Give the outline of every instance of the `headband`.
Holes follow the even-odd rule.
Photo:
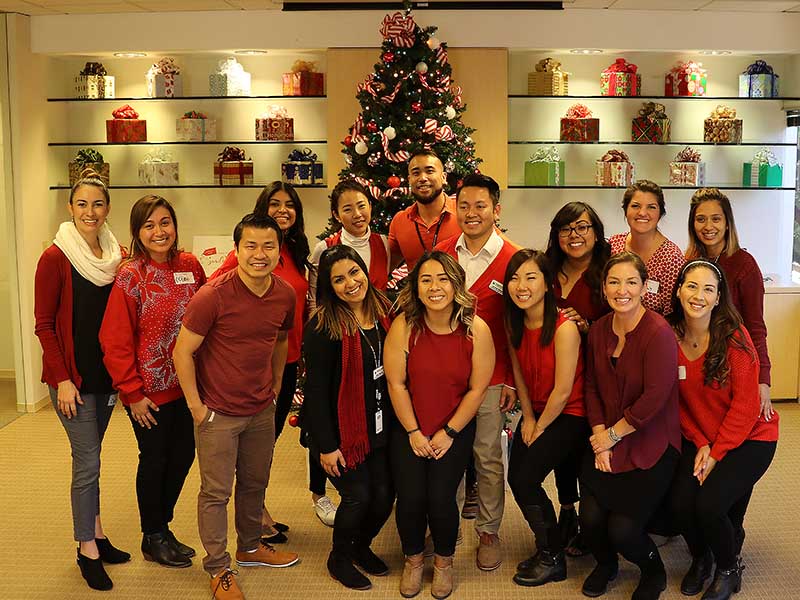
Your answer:
[[[724,281],[724,278],[721,269],[714,263],[706,259],[699,258],[691,260],[685,263],[679,275],[679,279],[682,279],[687,271],[692,267],[701,265],[709,268],[713,270],[717,274],[720,281]]]

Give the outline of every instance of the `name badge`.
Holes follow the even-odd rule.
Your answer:
[[[192,272],[174,272],[174,281],[176,285],[194,284],[195,280],[194,273]]]
[[[383,430],[383,421],[382,410],[377,410],[375,416],[375,430],[376,434],[380,434]]]
[[[646,289],[648,293],[657,294],[659,289],[660,284],[657,280],[648,279],[646,282]]]
[[[117,394],[111,394],[108,401],[107,406],[111,407],[115,405],[117,400]]]
[[[384,376],[384,369],[383,365],[381,365],[374,369],[373,374],[373,380],[377,380]]]
[[[489,286],[490,289],[500,295],[504,294],[503,293],[503,284],[496,280],[492,280]]]
[[[678,376],[679,380],[685,380],[687,377],[686,371],[686,367],[683,365],[679,365],[678,368]]]

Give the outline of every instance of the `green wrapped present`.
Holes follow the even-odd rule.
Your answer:
[[[525,186],[565,186],[565,165],[564,161],[560,159],[558,151],[554,146],[547,148],[541,148],[537,150],[525,164]]]
[[[782,187],[783,179],[782,167],[778,162],[772,151],[767,148],[764,148],[756,153],[752,161],[743,163],[743,186],[750,187]]]

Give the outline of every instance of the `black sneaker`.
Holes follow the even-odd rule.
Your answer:
[[[101,558],[91,559],[85,556],[80,553],[80,548],[77,548],[77,563],[80,569],[82,575],[91,589],[102,591],[107,591],[113,589],[113,583],[103,567]]]
[[[130,561],[131,557],[130,553],[120,550],[113,546],[107,538],[96,538],[95,541],[98,548],[100,559],[104,562],[110,564],[121,564]]]
[[[376,576],[383,576],[389,574],[389,569],[385,562],[379,557],[368,547],[353,548],[353,562],[367,573]]]
[[[618,572],[618,562],[607,564],[602,564],[598,563],[586,579],[582,587],[582,594],[588,597],[597,597],[605,594],[609,583],[616,579]]]
[[[327,562],[327,567],[329,572],[332,577],[346,587],[355,590],[366,590],[371,588],[371,583],[369,579],[356,569],[352,562],[348,557],[337,554],[332,551],[329,556]]]

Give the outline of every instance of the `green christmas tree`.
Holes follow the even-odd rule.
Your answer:
[[[417,151],[431,149],[441,157],[452,190],[465,175],[476,172],[480,159],[475,157],[474,143],[470,135],[475,130],[462,123],[461,116],[467,108],[461,97],[461,89],[452,79],[446,44],[434,37],[437,27],[418,27],[408,7],[404,13],[398,12],[385,16],[380,31],[384,39],[379,62],[375,64],[374,71],[358,87],[357,97],[362,109],[343,142],[343,150],[347,166],[340,173],[340,179],[354,178],[369,189],[376,201],[372,213],[372,230],[387,234],[392,217],[412,201],[407,184],[407,167],[410,157]]]

